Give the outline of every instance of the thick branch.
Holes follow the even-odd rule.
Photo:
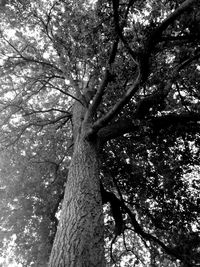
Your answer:
[[[151,42],[156,43],[158,39],[160,37],[164,30],[166,30],[168,26],[178,18],[183,12],[187,10],[189,6],[190,6],[196,2],[198,1],[196,0],[186,0],[171,14],[158,26],[152,34],[149,40]]]
[[[168,26],[174,22],[177,18],[193,4],[198,0],[186,0],[171,14],[153,31],[146,41],[145,45],[144,46],[143,51],[140,56],[140,64],[142,79],[144,82],[147,78],[149,73],[149,59],[153,50],[155,46],[160,40],[162,33],[166,30]]]
[[[123,203],[122,202],[122,207],[126,212],[129,216],[131,220],[131,222],[133,226],[136,233],[137,233],[146,240],[152,241],[156,243],[162,247],[162,248],[167,254],[179,259],[182,259],[181,255],[178,254],[176,250],[167,246],[159,239],[151,234],[145,232],[141,226],[137,221],[135,217],[135,213],[134,215],[129,208]]]
[[[101,143],[103,143],[107,141],[118,137],[121,136],[126,133],[130,132],[134,132],[139,130],[139,125],[130,119],[124,119],[122,120],[117,122],[102,128],[99,130],[98,135],[99,138]]]
[[[112,1],[113,5],[113,9],[114,17],[115,29],[118,36],[124,45],[127,50],[130,54],[136,65],[138,65],[138,64],[135,59],[137,55],[131,48],[126,40],[123,35],[123,27],[120,27],[119,16],[118,10],[119,6],[119,1],[114,0]],[[130,7],[133,5],[134,1],[135,0],[130,0],[128,4],[124,20],[126,20],[126,18],[128,14]]]
[[[196,123],[200,121],[200,115],[199,113],[191,112],[187,112],[180,114],[176,114],[174,113],[158,117],[151,118],[149,121],[151,125],[152,123],[153,128],[159,130],[169,128],[169,127],[178,125],[182,124],[184,125],[188,123]]]
[[[56,230],[55,228],[55,233],[58,225],[58,219],[56,215],[58,211],[58,209],[62,200],[63,200],[64,194],[64,192],[61,192],[56,201],[52,210],[52,212],[51,210],[49,216],[52,222],[54,222]]]
[[[122,109],[129,101],[134,94],[138,90],[140,83],[140,71],[134,83],[124,95],[111,109],[107,114],[95,122],[92,127],[87,137],[89,138],[96,134],[100,129],[108,124]]]
[[[106,191],[102,185],[101,190],[102,195],[103,203],[109,202],[112,203],[113,206],[116,206],[118,213],[122,213],[121,212],[120,208],[129,215],[131,222],[134,228],[134,231],[146,240],[155,242],[156,243],[160,246],[162,247],[162,248],[167,254],[179,259],[182,259],[181,255],[178,254],[176,250],[165,245],[161,240],[149,233],[145,232],[141,225],[140,225],[136,219],[135,215],[126,205],[123,200],[119,200],[115,195],[114,193]],[[117,216],[117,220],[115,217],[115,221],[116,225],[118,223],[121,225],[119,226],[121,231],[123,230],[123,223],[122,218],[121,216]],[[120,217],[120,219],[118,222],[118,218]],[[118,233],[121,234],[121,232]]]
[[[136,111],[134,115],[135,118],[142,119],[146,116],[148,115],[150,108],[155,107],[155,108],[158,107],[159,104],[162,104],[169,93],[174,82],[178,76],[180,71],[182,70],[189,65],[195,60],[197,60],[200,56],[200,54],[199,53],[184,61],[175,68],[173,74],[171,78],[166,84],[163,89],[161,88],[160,88],[149,96],[147,96],[140,101],[139,102]]]
[[[138,71],[138,76],[134,83],[131,87],[125,94],[113,107],[107,114],[94,123],[92,128],[88,134],[87,138],[89,138],[96,134],[100,129],[108,124],[121,110],[128,102],[134,94],[138,89],[142,79],[144,82],[144,72],[148,72],[145,75],[149,72],[145,70],[148,68],[148,63],[149,57],[153,48],[157,42],[163,31],[181,14],[192,4],[197,0],[186,0],[167,18],[158,26],[147,41],[145,47],[145,56],[142,54],[140,67]],[[119,16],[118,12],[119,2],[117,1],[113,1],[114,18],[117,32],[121,34],[121,30],[119,24]],[[174,79],[175,75],[174,74],[172,80],[166,85],[164,95],[167,95],[171,87],[171,85]],[[177,74],[180,69],[178,66],[176,73]],[[106,88],[103,87],[102,91]],[[119,37],[123,39],[123,36]]]
[[[106,191],[101,182],[101,187],[102,203],[104,204],[108,202],[110,203],[112,214],[115,221],[115,232],[116,236],[121,234],[123,231],[123,225],[124,225],[122,213],[121,207],[121,203],[119,199],[111,192]]]
[[[192,123],[198,123],[200,120],[200,115],[199,113],[191,112],[184,112],[186,113],[178,114],[174,113],[157,117],[149,118],[147,122],[150,127],[154,130],[158,131],[164,129],[166,129],[172,126],[177,126],[184,125]],[[125,120],[122,120],[102,128],[99,130],[98,135],[100,142],[103,143],[107,141],[121,136],[125,134],[130,133],[139,132],[141,126],[134,120],[135,121],[129,119]]]
[[[100,103],[101,103],[102,97],[107,86],[109,81],[110,73],[110,69],[113,62],[114,64],[115,57],[117,53],[119,39],[117,38],[114,42],[111,50],[110,55],[106,68],[105,72],[104,77],[100,86],[98,90],[97,91],[96,95],[94,96],[93,101],[88,111],[87,118],[92,117],[94,114]]]

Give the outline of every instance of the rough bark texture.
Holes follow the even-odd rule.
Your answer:
[[[99,182],[98,161],[95,146],[84,140],[77,137],[78,140],[75,145],[74,153],[70,167],[62,209],[60,220],[53,246],[49,264],[50,267],[93,267],[91,266],[100,267],[105,266],[104,255],[103,220],[102,205]]]

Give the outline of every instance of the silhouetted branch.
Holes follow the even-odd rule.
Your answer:
[[[87,117],[89,117],[88,118],[93,116],[97,108],[101,102],[102,98],[102,97],[107,86],[109,81],[110,75],[110,69],[113,62],[114,64],[115,57],[117,53],[119,39],[117,38],[114,42],[111,50],[109,59],[107,63],[106,69],[100,86],[96,94],[93,99],[92,103],[89,109]]]

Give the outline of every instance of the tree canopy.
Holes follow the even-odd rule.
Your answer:
[[[99,145],[100,176],[103,200],[107,266],[188,266],[197,266],[200,262],[200,195],[200,167],[199,163],[200,145],[200,95],[199,91],[200,73],[200,4],[193,0],[162,1],[148,0],[104,0],[90,1],[56,0],[14,1],[1,1],[0,38],[0,194],[1,201],[0,226],[0,255],[7,260],[17,262],[25,266],[47,266],[48,260],[57,228],[65,188],[77,130],[73,128],[72,111],[74,103],[78,103],[89,111],[86,116],[92,118],[92,125],[87,135],[88,140],[93,140],[98,137]]]

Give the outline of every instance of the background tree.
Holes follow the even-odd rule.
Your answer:
[[[1,254],[4,255],[6,249],[12,246],[16,260],[24,266],[46,266],[50,255],[49,266],[127,266],[198,266],[200,260],[199,249],[200,245],[199,226],[199,120],[199,36],[199,2],[194,0],[178,1],[133,1],[54,1],[37,0],[39,1],[2,1],[1,6],[1,42],[0,46],[1,82],[0,108],[1,112],[1,180],[0,191],[2,202],[1,211]],[[104,239],[107,247],[104,253]]]

